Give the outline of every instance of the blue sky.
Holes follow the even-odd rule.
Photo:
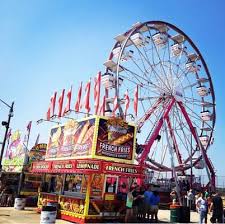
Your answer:
[[[1,82],[0,97],[10,104],[14,99],[15,103],[15,113],[11,126],[15,129],[25,130],[27,123],[31,120],[35,121],[45,116],[51,95],[55,90],[68,89],[72,83],[75,93],[81,80],[85,81],[94,76],[100,70],[104,71],[103,64],[107,58],[111,49],[115,43],[113,38],[118,34],[128,30],[132,24],[138,21],[143,22],[153,20],[162,20],[173,24],[182,30],[190,37],[200,50],[209,68],[213,81],[216,98],[216,106],[217,117],[215,133],[215,142],[209,153],[216,168],[218,175],[225,175],[225,165],[220,161],[225,149],[224,137],[225,129],[224,124],[223,89],[225,85],[225,69],[224,65],[225,53],[225,17],[224,10],[225,4],[222,0],[211,1],[207,0],[203,1],[156,1],[148,0],[134,1],[122,0],[95,1],[81,0],[73,1],[67,0],[63,1],[51,0],[13,1],[0,1],[0,78]],[[33,121],[30,145],[34,142],[37,134],[41,134],[40,141],[46,141],[51,124],[36,125]],[[0,104],[0,120],[6,119],[8,110],[4,105]],[[4,128],[0,127],[0,138],[3,139]]]

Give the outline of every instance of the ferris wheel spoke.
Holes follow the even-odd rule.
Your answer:
[[[194,106],[192,105],[197,106],[201,108],[202,108],[202,105],[197,103],[192,100],[192,101],[184,99],[186,100],[184,101],[186,106],[186,104],[192,104],[190,105]],[[184,98],[185,98],[185,97],[184,96]]]
[[[148,58],[145,57],[145,54],[144,56],[140,49],[136,46],[134,42],[131,40],[131,43],[132,41],[134,45],[137,50],[142,57],[151,68],[156,77],[160,80],[160,82],[164,83],[165,86],[168,91],[170,90],[166,84],[160,76],[160,74],[159,74],[155,71],[155,67],[152,65],[148,59]]]
[[[177,135],[180,139],[183,143],[183,140],[181,139],[184,139],[186,143],[186,148],[189,155],[190,155],[190,150],[188,150],[189,147],[187,146],[191,145],[192,148],[192,144],[191,142],[188,138],[186,132],[185,134],[184,129],[185,128],[187,131],[187,133],[191,133],[189,132],[191,131],[189,126],[185,125],[184,124],[182,120],[178,111],[177,105],[175,106],[177,111],[177,112],[175,116],[176,116],[181,124],[183,124],[183,126],[184,128],[183,127],[181,130],[183,134],[183,138],[180,138],[180,136],[177,132]],[[192,134],[191,137],[192,139]]]
[[[144,116],[137,121],[137,126],[139,130],[143,125],[151,116],[152,115],[154,115],[156,117],[155,122],[156,123],[160,118],[162,114],[162,111],[158,110],[160,109],[162,99],[159,98],[159,99],[152,104],[150,101],[151,107],[147,110],[148,111],[144,110],[145,113]],[[157,110],[159,114],[158,115],[156,114]],[[143,104],[142,105],[143,107]]]
[[[189,134],[190,130],[185,126],[183,127],[185,128],[187,132],[186,134],[183,128],[182,128],[178,134],[177,130],[175,130],[176,134],[180,140],[180,141],[184,146],[188,154],[189,155],[190,155],[190,151],[189,149],[190,143],[189,139],[187,135],[188,132]],[[182,134],[183,138],[181,136]]]
[[[144,75],[145,74],[146,77],[147,72],[148,74],[144,61],[149,62],[147,63],[149,66],[150,62],[148,56],[147,58],[147,54],[144,47],[143,50],[145,55],[144,56],[140,49],[138,49],[136,45],[135,46],[140,57],[140,59],[142,63],[142,65],[145,71]]]
[[[153,116],[154,114],[155,119],[150,119],[150,118],[146,121],[150,121],[150,122],[152,125],[151,130],[150,130],[148,135],[145,141],[145,143],[146,143],[153,133],[156,128],[158,123],[159,123],[160,119],[161,118],[163,114],[163,110],[160,111],[160,110],[157,111],[152,113]]]
[[[182,164],[182,159],[181,155],[179,151],[178,145],[174,134],[173,129],[171,125],[171,123],[169,117],[167,117],[166,120],[169,130],[170,135],[173,142],[173,144],[176,156],[177,156],[178,163],[181,164]]]
[[[148,73],[144,65],[142,58],[141,59],[143,66],[145,71],[141,70],[143,69],[138,65],[138,62],[137,64],[133,57],[132,56],[131,60],[134,64],[143,74],[147,79],[148,77],[147,78],[146,73]],[[148,81],[149,82],[150,82],[149,78]]]
[[[178,122],[180,127],[182,128],[179,129],[179,134],[177,129],[175,129],[176,134],[184,146],[188,153],[189,155],[189,147],[187,134],[184,132],[184,128],[186,128],[188,132],[190,131],[187,127],[187,125],[185,125],[183,120],[182,120],[178,111],[178,109],[176,104],[175,107],[177,112],[174,113],[174,116],[177,121]],[[180,137],[181,133],[183,134],[183,138]],[[183,141],[184,138],[185,144]]]
[[[167,81],[167,84],[171,83],[170,82],[165,71],[162,61],[157,48],[154,42],[155,41],[152,41],[152,45],[154,46],[155,51],[158,58],[159,62],[162,72],[164,75]],[[167,88],[169,92],[170,90],[171,92],[171,88],[170,85],[168,86],[164,83],[166,82],[163,82]],[[149,32],[150,38],[153,39],[152,36],[151,32],[152,31],[148,30]]]
[[[165,146],[164,148],[164,134],[163,136],[160,132],[161,136],[161,140],[160,138],[162,152],[161,156],[161,160],[160,164],[163,164],[165,158],[166,152],[167,151]]]
[[[152,87],[156,89],[158,92],[158,94],[163,91],[165,91],[165,90],[153,83],[148,80],[147,80],[136,73],[133,73],[135,72],[129,70],[128,68],[124,67],[123,66],[124,72],[125,70],[127,75],[133,74],[132,75],[131,79],[134,78],[140,83],[143,85],[144,85],[145,81],[148,85],[152,85]],[[120,77],[122,77],[126,79],[128,77],[120,75]],[[141,82],[138,78],[142,79],[144,82]]]
[[[191,88],[197,85],[198,84],[200,83],[196,82],[195,83],[189,84],[189,85],[184,87],[183,89],[186,90],[186,89]]]
[[[147,62],[148,60],[148,65],[150,65],[151,70],[149,75],[150,79],[152,77],[151,74],[152,74],[152,72],[155,77],[156,81],[158,84],[159,85],[160,85],[160,81],[162,80],[158,80],[160,75],[160,74],[157,73],[154,67],[155,67],[155,64],[153,59],[152,57],[153,63],[151,63],[148,56],[147,51],[145,47],[145,46],[143,47],[145,56],[144,59],[145,57]],[[140,51],[138,51],[139,53],[140,55]],[[147,71],[148,73],[149,68]],[[153,51],[152,52],[153,54]],[[153,55],[152,56],[153,58]]]
[[[186,105],[186,108],[192,112],[192,114],[194,114],[194,115],[188,114],[197,120],[202,120],[202,118],[196,113],[191,108]],[[205,121],[203,122],[209,127],[212,128],[212,126]],[[195,115],[195,116],[194,116]]]
[[[126,80],[135,85],[134,89],[133,87],[133,93],[134,91],[134,90],[137,85],[141,85],[141,88],[144,89],[148,90],[149,92],[149,86],[146,85],[141,82],[136,78],[138,77],[135,77],[131,76],[137,80],[136,83],[131,77],[130,80],[127,76],[121,75],[119,76],[124,79],[125,80]],[[155,94],[156,94],[157,97],[157,94],[159,98],[160,97],[159,94],[159,92],[152,90],[151,92]],[[129,85],[128,87],[127,85],[125,89],[129,89]],[[155,88],[157,87],[153,87],[151,88]]]

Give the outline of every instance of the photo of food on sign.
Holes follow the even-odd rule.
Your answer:
[[[116,158],[121,159],[133,160],[132,159],[134,143],[134,126],[130,125],[122,120],[118,118],[105,119],[101,118],[100,117],[99,123],[99,127],[97,140],[96,155]]]
[[[93,118],[94,119],[83,120],[81,121],[69,120],[65,125],[56,127],[51,129],[49,141],[46,156],[47,159],[50,158],[77,157],[76,158],[80,156],[85,156],[91,154],[91,151],[93,139],[95,123],[95,119]]]
[[[59,127],[52,128],[50,134],[49,142],[48,143],[46,155],[46,159],[51,158],[56,158],[57,156],[57,152],[61,146],[62,145],[63,137],[63,127],[61,126],[57,126]]]
[[[74,145],[72,153],[72,157],[82,156],[91,154],[92,145],[94,133],[95,123],[95,118],[87,120],[86,120],[79,122],[79,126],[74,136],[75,145]]]
[[[91,187],[92,185],[91,190],[91,196],[95,196],[99,197],[101,196],[104,183],[104,174],[94,174],[92,178]]]

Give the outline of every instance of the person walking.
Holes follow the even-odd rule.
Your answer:
[[[134,188],[130,188],[130,190],[127,194],[126,205],[126,212],[125,219],[125,223],[127,223],[131,221],[132,221],[133,215],[133,204],[134,198],[132,192],[133,194]]]
[[[139,193],[138,197],[136,201],[138,209],[137,214],[137,220],[142,221],[145,219],[145,211],[144,196],[145,190],[144,186],[141,186],[139,189],[138,193]]]
[[[205,198],[204,193],[201,193],[199,198],[197,199],[196,203],[196,207],[199,214],[199,222],[200,224],[202,223],[207,223],[207,215],[208,209],[207,200]],[[204,219],[204,222],[203,221]]]
[[[133,187],[134,187],[134,191],[132,193],[134,199],[133,202],[133,219],[135,220],[132,220],[136,222],[137,218],[138,210],[138,200],[140,196],[140,191],[139,191],[140,189],[138,185],[137,184],[136,182]]]
[[[195,197],[193,193],[192,189],[190,189],[187,193],[187,207],[191,208],[189,209],[192,210],[192,206],[194,202],[195,198]]]
[[[159,194],[158,191],[153,191],[153,192],[150,197],[151,213],[152,215],[151,220],[152,222],[154,218],[154,222],[157,223],[158,221],[158,211],[159,207],[158,207],[160,200]]]
[[[213,194],[215,195],[213,195],[210,207],[209,212],[212,212],[212,216],[210,220],[213,223],[222,223],[223,221],[223,202],[221,196],[217,193],[219,192],[215,193]]]
[[[151,212],[151,208],[150,199],[152,194],[153,194],[151,190],[151,185],[149,185],[148,188],[144,193],[144,204],[145,210],[144,214],[145,212],[144,219],[147,215],[147,220],[150,220]]]

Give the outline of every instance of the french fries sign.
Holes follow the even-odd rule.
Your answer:
[[[135,131],[135,127],[119,120],[116,117],[115,120],[110,119],[100,118],[99,121],[97,140],[96,153],[96,155],[115,159],[119,159],[132,160],[133,156],[134,140]]]
[[[121,162],[124,161],[128,163],[133,163],[133,150],[135,146],[135,126],[128,123],[120,119],[116,118],[110,118],[95,116],[78,121],[71,120],[62,126],[55,127],[51,129],[49,141],[46,156],[46,160],[81,158],[93,158],[102,159]]]

